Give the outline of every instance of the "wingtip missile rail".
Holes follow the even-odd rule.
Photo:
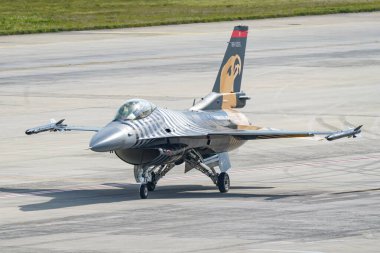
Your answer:
[[[337,132],[329,135],[325,137],[326,140],[331,141],[339,139],[346,137],[349,138],[351,137],[356,138],[356,137],[360,132],[361,134],[361,127],[364,125],[361,125],[353,129],[350,129],[342,131]]]
[[[25,132],[25,134],[30,135],[39,133],[49,131],[59,131],[64,130],[67,125],[63,124],[62,124],[64,120],[63,118],[62,120],[44,125],[43,125],[28,129]]]

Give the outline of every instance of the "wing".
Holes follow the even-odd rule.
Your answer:
[[[342,138],[347,137],[356,137],[361,131],[362,125],[355,128],[339,131],[298,131],[276,130],[240,130],[232,129],[211,131],[207,133],[197,134],[199,133],[190,133],[186,135],[174,134],[169,134],[165,136],[139,138],[145,140],[152,139],[181,137],[184,138],[196,138],[210,136],[229,136],[234,137],[238,139],[245,140],[265,139],[280,138],[287,138],[308,137],[312,137],[318,135],[323,135],[326,140],[331,141]]]
[[[223,135],[227,134],[242,140],[267,139],[278,138],[287,138],[308,137],[312,137],[318,135],[324,135],[326,140],[330,141],[346,137],[354,137],[361,132],[362,125],[356,128],[339,131],[297,131],[275,130],[240,130],[223,132],[219,133],[214,133],[210,135]]]
[[[64,119],[61,120],[57,122],[51,119],[51,123],[43,125],[28,129],[24,132],[28,135],[35,134],[48,131],[52,132],[61,131],[59,132],[68,131],[92,131],[96,132],[100,130],[102,128],[98,127],[93,127],[75,126],[71,126],[64,124],[63,123]]]

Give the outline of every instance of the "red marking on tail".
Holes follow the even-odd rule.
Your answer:
[[[232,33],[231,38],[246,38],[248,34],[248,31],[246,31],[234,30]]]

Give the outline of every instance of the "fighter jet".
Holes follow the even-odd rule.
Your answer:
[[[228,174],[231,165],[228,152],[242,146],[246,141],[263,139],[309,137],[321,135],[327,140],[331,141],[345,137],[354,137],[361,132],[361,126],[343,131],[295,131],[277,130],[257,126],[250,123],[246,116],[237,110],[244,107],[249,98],[241,89],[244,60],[248,31],[248,26],[236,26],[233,30],[230,40],[215,82],[211,92],[187,110],[183,111],[170,110],[158,107],[152,103],[143,99],[135,99],[127,100],[118,110],[113,120],[104,127],[80,127],[65,125],[62,120],[26,130],[26,135],[35,134],[46,131],[96,131],[89,144],[91,150],[97,152],[113,152],[123,161],[134,166],[134,174],[136,182],[140,183],[140,197],[145,200],[148,196],[148,191],[154,191],[159,180],[177,165],[185,163],[185,172],[195,169],[208,176],[217,187],[222,194],[230,190],[230,180]]]

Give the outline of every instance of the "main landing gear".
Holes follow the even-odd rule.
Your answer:
[[[225,193],[229,191],[230,186],[230,182],[229,175],[225,172],[223,172],[218,175],[218,177],[217,184],[218,188],[221,193]]]
[[[227,170],[231,167],[230,163],[229,158],[227,153],[221,153],[205,158],[203,158],[201,154],[195,150],[190,150],[184,155],[185,167],[185,173],[193,169],[195,169],[208,176],[217,187],[221,193],[225,193],[229,191],[230,187],[230,179]],[[136,182],[141,183],[140,188],[140,195],[141,199],[147,199],[150,191],[154,191],[159,180],[167,174],[175,165],[175,163],[170,163],[170,164],[155,166],[135,166],[134,171]],[[216,173],[215,167],[219,167],[221,173]]]
[[[185,168],[185,172],[186,172],[192,169],[196,169],[204,174],[209,177],[218,188],[221,193],[225,193],[229,191],[230,187],[230,181],[229,176],[226,171],[231,167],[228,155],[227,153],[222,153],[209,157],[205,159],[195,150],[190,150],[187,154],[185,161],[186,161]],[[214,167],[218,166],[222,172],[220,174],[216,172]]]

